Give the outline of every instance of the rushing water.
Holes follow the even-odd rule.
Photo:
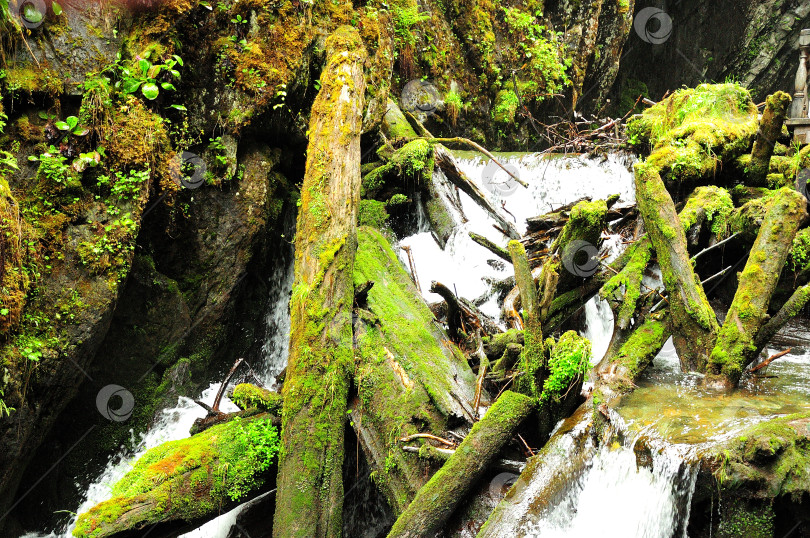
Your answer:
[[[631,204],[635,202],[633,175],[629,170],[627,158],[620,156],[592,159],[581,157],[544,156],[537,154],[496,154],[497,158],[515,174],[530,185],[527,189],[510,183],[506,173],[474,153],[456,152],[460,168],[488,197],[493,206],[501,209],[502,217],[513,222],[520,233],[526,233],[526,218],[537,216],[587,195],[597,199],[620,194],[619,204]],[[432,280],[439,281],[455,291],[459,296],[472,300],[488,296],[480,307],[483,313],[497,321],[500,316],[500,307],[491,292],[490,282],[501,280],[513,275],[511,267],[498,260],[492,262],[493,255],[469,238],[469,232],[475,232],[500,245],[505,245],[508,238],[494,228],[495,220],[466,194],[459,193],[461,211],[455,210],[456,227],[444,249],[440,248],[426,228],[400,241],[399,246],[411,248],[416,273],[427,301],[439,301],[440,296],[427,292]],[[620,249],[618,238],[612,237],[605,240],[605,250],[614,255]],[[400,249],[399,254],[404,264],[408,266],[407,254]],[[438,169],[435,174],[444,181]]]

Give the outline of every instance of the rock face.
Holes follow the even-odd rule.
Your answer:
[[[640,0],[635,6],[639,31],[631,31],[618,77],[613,92],[613,98],[630,104],[645,87],[652,100],[659,100],[666,91],[673,91],[684,85],[691,87],[706,82],[733,79],[751,89],[757,103],[764,101],[765,97],[777,90],[792,91],[798,60],[798,38],[800,29],[810,27],[810,4],[797,0],[723,0],[709,4],[698,0],[687,0],[662,6],[659,2]],[[644,14],[645,25],[640,23],[639,15],[645,9],[653,9]],[[668,37],[660,23],[672,29]]]

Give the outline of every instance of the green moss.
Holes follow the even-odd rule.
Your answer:
[[[663,346],[670,334],[667,317],[654,316],[656,317],[648,317],[642,325],[638,327],[621,347],[615,357],[615,362],[621,367],[620,376],[625,378],[622,382],[632,383],[647,367]]]
[[[408,178],[425,182],[430,181],[434,167],[434,155],[433,146],[424,139],[418,139],[407,143],[393,154],[387,163],[366,174],[362,181],[361,192],[361,197],[373,197],[381,188],[389,175],[393,174],[401,178]]]
[[[516,112],[519,105],[519,99],[513,90],[501,90],[496,95],[495,102],[492,113],[493,118],[497,123],[508,124],[514,121]]]
[[[242,383],[233,388],[233,392],[230,398],[240,409],[246,410],[252,408],[256,408],[270,413],[277,414],[282,406],[282,398],[279,394],[257,386],[247,383]]]
[[[810,267],[810,228],[805,228],[798,231],[793,240],[791,249],[788,260],[788,265],[792,271],[798,272]]]
[[[361,226],[369,226],[380,229],[385,226],[386,222],[389,217],[386,207],[386,203],[375,200],[364,200],[360,201],[358,209],[358,224]]]
[[[709,223],[712,233],[718,236],[723,236],[727,234],[729,217],[734,208],[731,196],[725,189],[713,186],[697,187],[689,197],[679,215],[684,231],[688,230],[696,224],[702,214]]]
[[[267,414],[245,419],[237,418],[230,422],[218,425],[189,438],[165,443],[146,452],[123,478],[113,486],[112,498],[95,506],[79,517],[73,532],[75,536],[94,537],[108,536],[117,532],[169,520],[192,521],[197,518],[215,514],[260,488],[272,475],[269,471],[278,453],[278,435]]]
[[[437,432],[446,427],[450,413],[457,405],[450,395],[456,389],[450,384],[457,382],[469,387],[474,386],[474,377],[459,351],[436,326],[433,315],[418,293],[410,278],[386,239],[378,231],[365,227],[359,230],[354,272],[355,287],[370,280],[375,283],[368,294],[366,315],[363,324],[355,324],[356,352],[356,367],[355,382],[358,393],[357,413],[365,428],[375,431],[374,437],[383,441],[383,445],[374,447],[373,452],[381,457],[371,461],[374,479],[397,514],[404,509],[427,478],[425,463],[418,460],[417,455],[403,452],[396,442],[399,437],[424,431]]]
[[[656,167],[667,182],[694,182],[714,174],[722,162],[731,162],[749,151],[758,128],[757,110],[747,89],[735,84],[702,84],[696,88],[678,90],[628,123],[628,138],[638,144],[648,144],[652,150],[648,162]]]
[[[540,399],[541,402],[546,402],[551,400],[560,401],[574,384],[581,379],[590,367],[591,351],[591,345],[588,340],[580,336],[574,331],[568,331],[561,336],[551,351],[549,361],[549,367],[550,375],[545,381]]]

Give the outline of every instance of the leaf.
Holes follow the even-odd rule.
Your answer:
[[[63,9],[60,4],[56,2],[52,2],[52,7],[54,14],[54,15],[59,16],[63,13]]]
[[[130,94],[134,93],[141,87],[142,81],[135,79],[131,78],[129,79],[125,79],[123,83],[123,89],[125,93]]]
[[[71,128],[68,124],[62,121],[58,121],[53,124],[57,127],[57,129],[65,131],[69,131]]]
[[[79,120],[76,116],[68,116],[65,121],[69,126],[71,130],[75,129],[78,124]]]
[[[183,67],[184,65],[183,61],[181,57],[177,55],[173,55],[173,57],[180,66]]]
[[[7,316],[9,313],[9,309],[7,308],[2,308],[4,309],[0,309],[0,315]]]
[[[161,65],[154,65],[148,70],[147,77],[151,79],[155,79],[158,75],[159,74],[162,67]]]
[[[180,76],[180,75],[179,71],[175,70],[171,70],[170,72],[174,77],[179,78]]]
[[[49,115],[44,111],[39,111],[38,114],[39,118],[46,120],[49,119]]]
[[[44,14],[39,11],[33,4],[29,2],[23,5],[22,16],[26,22],[31,23],[38,23],[43,20]]]
[[[73,135],[80,137],[86,136],[90,131],[90,129],[88,128],[81,128],[79,129],[74,129],[72,132]]]
[[[140,59],[138,63],[140,69],[143,75],[145,76],[149,70],[150,66],[151,65],[149,61],[144,59]]]
[[[170,90],[174,91],[177,89],[170,83],[163,83],[162,82],[161,87],[166,90]]]
[[[32,155],[28,157],[28,159],[29,161],[36,162],[40,160],[38,156]]]
[[[153,83],[149,82],[144,84],[141,89],[142,94],[149,100],[154,100],[159,94],[159,89],[157,85]]]
[[[180,111],[187,111],[187,109],[185,106],[176,104],[174,104],[169,107]]]

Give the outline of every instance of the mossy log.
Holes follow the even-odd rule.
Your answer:
[[[687,240],[673,202],[662,181],[657,168],[649,162],[635,164],[635,180],[638,204],[648,235],[655,249],[665,285],[669,293],[669,301],[674,340],[684,371],[703,371],[719,330],[717,320],[691,263],[687,248]]]
[[[355,322],[355,384],[358,396],[351,404],[351,421],[372,472],[372,477],[396,516],[401,513],[428,479],[433,467],[417,455],[402,451],[397,439],[416,433],[440,434],[448,428],[472,422],[474,411],[471,405],[475,395],[475,377],[465,358],[437,323],[386,239],[375,229],[361,227],[358,234],[358,248],[354,270],[355,284],[371,281],[378,283],[369,290],[366,307],[372,316],[358,316]],[[490,397],[484,392],[482,399],[487,403]]]
[[[526,394],[540,394],[545,370],[545,362],[543,336],[540,315],[540,307],[538,293],[523,245],[518,241],[513,240],[508,243],[508,250],[512,258],[515,274],[515,279],[519,289],[523,312],[524,334],[525,344],[518,368],[525,374],[517,379],[515,386],[516,391]]]
[[[275,458],[278,447],[278,436],[271,414],[262,414],[247,418],[236,418],[227,423],[215,425],[204,432],[185,439],[164,443],[146,452],[123,478],[113,486],[112,498],[95,506],[85,513],[79,515],[73,532],[74,536],[100,538],[122,534],[152,525],[177,526],[204,521],[223,513],[250,496],[270,487],[275,474]]]
[[[278,413],[282,406],[282,399],[281,395],[264,388],[247,383],[242,383],[235,386],[230,397],[233,403],[243,410],[247,410],[253,408],[272,413]]]
[[[757,333],[768,318],[768,307],[791,248],[793,239],[799,227],[807,218],[806,206],[808,202],[803,195],[785,186],[775,193],[756,240],[751,249],[745,268],[739,275],[738,287],[710,357],[706,372],[710,374],[707,383],[730,389],[736,386],[745,367],[756,358],[757,347],[754,343]]]
[[[475,233],[476,232],[468,232],[471,239],[491,252],[503,260],[511,263],[511,259],[507,251],[503,248],[497,245],[485,237]]]
[[[441,529],[456,507],[515,433],[520,424],[535,408],[531,398],[506,390],[474,427],[453,454],[442,467],[417,494],[415,498],[398,519],[389,533],[387,538],[421,538],[432,535]]]
[[[282,394],[285,402],[282,418],[282,448],[279,466],[278,489],[273,536],[332,537],[341,535],[343,498],[342,469],[348,391],[353,362],[352,308],[354,300],[353,266],[357,241],[356,226],[360,189],[360,139],[365,85],[363,66],[367,55],[357,30],[344,26],[335,31],[326,41],[326,65],[321,76],[321,88],[312,107],[306,169],[302,188],[295,243],[295,277],[291,302],[290,355]]]
[[[748,185],[756,187],[768,187],[767,177],[769,172],[771,158],[776,141],[781,135],[783,125],[792,99],[787,93],[779,91],[766,98],[766,106],[762,116],[756,138],[751,155],[751,160],[748,169]]]
[[[754,357],[758,356],[768,343],[785,324],[799,313],[810,301],[810,284],[806,284],[796,289],[776,314],[767,321],[757,333],[754,343],[756,350]]]

